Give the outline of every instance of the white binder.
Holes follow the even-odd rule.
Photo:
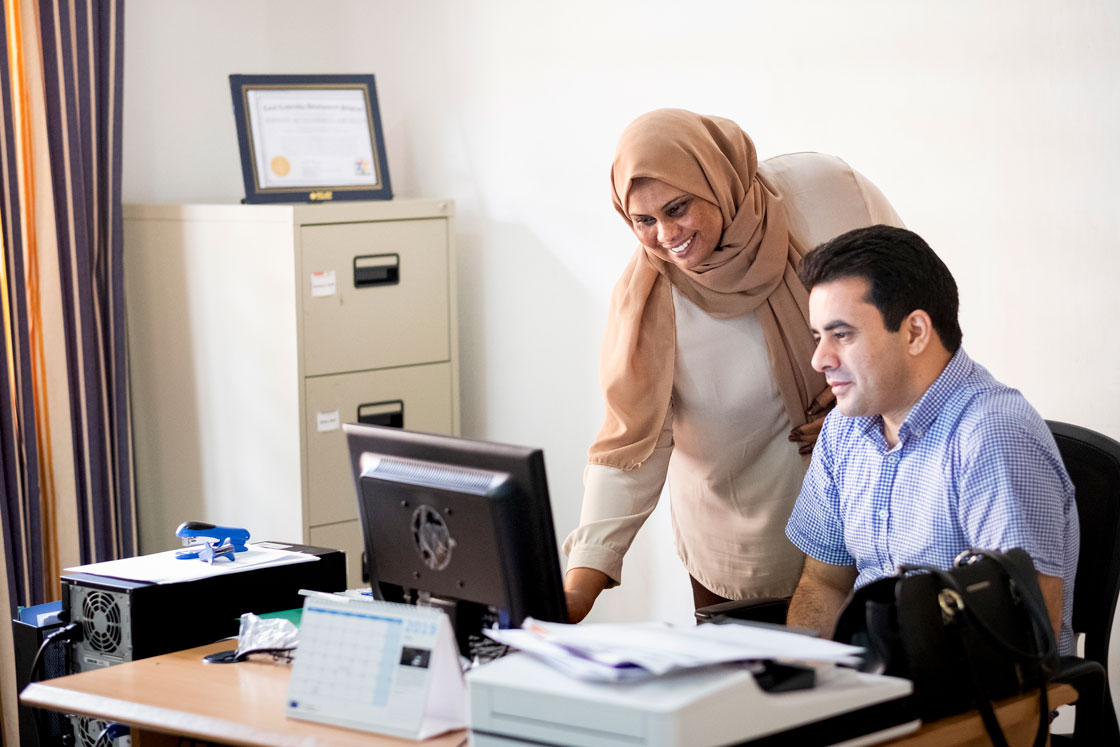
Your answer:
[[[451,626],[447,616],[439,610],[372,600],[316,595],[305,598],[298,645],[288,691],[286,714],[292,717],[418,740],[466,726],[466,690]]]

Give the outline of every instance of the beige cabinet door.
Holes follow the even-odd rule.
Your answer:
[[[448,220],[428,219],[302,226],[300,233],[301,249],[300,292],[302,296],[303,351],[304,375],[311,376],[450,360]]]
[[[317,377],[305,380],[305,427],[307,451],[308,525],[313,526],[356,519],[358,515],[356,492],[345,436],[340,425],[347,422],[372,422],[432,433],[451,434],[453,428],[451,367],[449,362],[387,370]]]

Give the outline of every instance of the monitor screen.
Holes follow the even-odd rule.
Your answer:
[[[375,598],[443,606],[451,615],[462,650],[467,637],[489,626],[516,627],[528,616],[543,620],[567,622],[567,618],[542,450],[363,424],[345,424],[356,488],[372,592]]]

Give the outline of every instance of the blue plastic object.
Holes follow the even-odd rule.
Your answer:
[[[176,530],[176,536],[189,540],[198,539],[203,541],[191,544],[176,553],[177,559],[191,559],[198,558],[209,563],[220,557],[226,557],[232,561],[234,552],[243,552],[247,550],[246,544],[250,536],[249,530],[243,528],[222,526],[198,521],[185,521]]]
[[[21,622],[36,627],[57,624],[61,613],[62,604],[61,600],[54,601],[28,607],[18,607],[18,618]]]

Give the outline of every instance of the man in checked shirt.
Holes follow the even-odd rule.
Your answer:
[[[1072,486],[1047,426],[1022,395],[997,381],[962,349],[956,284],[946,267],[919,236],[904,229],[879,225],[848,232],[824,244],[805,256],[798,273],[809,293],[810,326],[817,344],[812,367],[823,372],[838,401],[824,424],[785,534],[808,556],[788,613],[789,625],[813,628],[830,637],[843,602],[853,589],[892,574],[901,564],[928,564],[948,568],[958,554],[967,549],[1025,549],[1033,559],[1061,654],[1075,653],[1070,618],[1079,544],[1078,521]]]

